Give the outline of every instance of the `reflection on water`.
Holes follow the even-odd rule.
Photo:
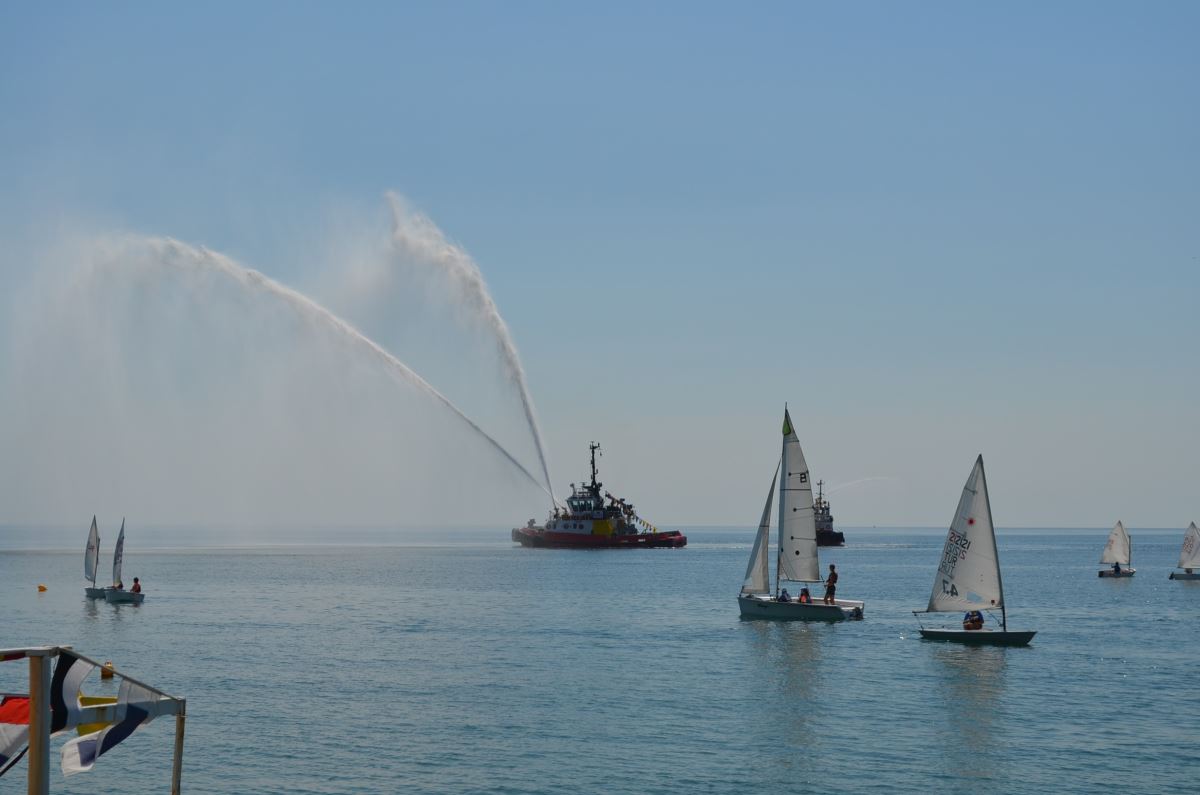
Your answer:
[[[753,689],[752,700],[757,705],[759,726],[767,734],[763,739],[776,750],[762,761],[785,772],[786,777],[813,771],[814,751],[822,745],[819,721],[819,704],[824,678],[822,666],[822,633],[832,629],[828,625],[803,622],[743,621],[740,628],[749,633],[752,659],[748,661],[748,669],[760,672]]]
[[[1002,763],[1003,756],[993,752],[999,742],[998,728],[1003,722],[1001,712],[1006,683],[1007,654],[1012,651],[1003,647],[971,646],[938,643],[932,650],[935,669],[940,669],[935,680],[942,707],[937,713],[945,718],[941,731],[944,741],[941,757],[952,774],[973,778],[999,780],[1005,779],[1005,770],[997,769]]]

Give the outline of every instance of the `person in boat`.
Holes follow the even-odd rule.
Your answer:
[[[783,602],[790,602],[791,598],[787,590],[783,589],[778,597],[778,601]]]
[[[970,631],[981,630],[984,625],[984,618],[981,611],[973,610],[968,612],[964,615],[963,624],[963,629]]]
[[[122,581],[118,581],[114,586],[115,590],[124,590],[124,586]]]
[[[1121,570],[1119,562],[1114,562],[1112,565],[1112,569],[1114,576],[1120,576]]]
[[[803,587],[800,592],[798,599],[799,603],[806,604],[811,604],[812,601],[810,592],[807,587]]]
[[[142,590],[139,579],[136,576],[133,580],[133,584],[130,590],[132,594],[133,593],[141,593]]]
[[[826,590],[823,599],[824,604],[831,605],[835,604],[835,597],[836,587],[838,579],[838,575],[834,564],[829,564],[829,574],[825,583]]]

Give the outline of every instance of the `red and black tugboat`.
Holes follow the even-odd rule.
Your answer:
[[[632,504],[607,492],[601,492],[603,484],[597,481],[596,455],[601,446],[593,441],[590,445],[591,457],[591,480],[589,484],[571,484],[572,494],[566,501],[566,508],[557,507],[543,526],[537,526],[532,518],[526,526],[512,529],[512,540],[528,547],[583,548],[682,547],[687,543],[686,537],[678,531],[662,531],[640,518],[636,513]]]

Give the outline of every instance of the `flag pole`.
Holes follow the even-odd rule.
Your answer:
[[[186,714],[186,699],[178,699],[179,710],[175,717],[175,735],[171,795],[180,795],[181,789],[182,760]]]
[[[51,683],[51,654],[57,649],[28,649],[30,690],[29,743],[28,764],[28,795],[49,795],[49,762],[51,715],[50,697]]]

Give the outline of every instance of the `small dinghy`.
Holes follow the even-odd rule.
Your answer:
[[[1007,629],[1006,610],[993,522],[982,458],[980,454],[964,487],[957,510],[948,532],[927,609],[913,612],[920,619],[921,614],[944,612],[965,612],[970,616],[979,616],[975,623],[964,620],[964,628],[919,628],[922,639],[953,642],[971,645],[1008,646],[1027,646],[1037,631],[1011,631]],[[983,627],[983,611],[1000,610],[1000,630]]]
[[[817,545],[817,531],[810,475],[804,456],[785,407],[783,448],[781,462],[772,480],[738,601],[742,618],[755,619],[837,621],[862,618],[865,602],[835,599],[832,604],[824,604],[809,595],[807,585],[821,582]],[[784,475],[779,484],[779,542],[774,593],[770,590],[768,556],[770,516],[773,498],[780,470]],[[785,597],[781,587],[784,581],[799,582],[802,587],[796,597]]]
[[[139,604],[144,601],[144,593],[130,591],[125,589],[121,578],[122,574],[124,538],[124,518],[123,520],[117,542],[114,550],[113,579],[114,587],[105,590],[104,597],[108,603],[135,603]]]
[[[1186,532],[1181,551],[1177,568],[1183,570],[1173,572],[1169,575],[1169,579],[1176,580],[1200,580],[1200,573],[1194,570],[1200,568],[1200,529],[1193,521]]]
[[[1118,521],[1110,533],[1099,563],[1110,564],[1110,568],[1100,570],[1097,575],[1102,578],[1109,577],[1115,578],[1132,577],[1137,571],[1130,566],[1131,560],[1131,540],[1124,527],[1122,522]]]
[[[87,598],[96,599],[103,599],[108,588],[96,586],[99,559],[100,541],[96,517],[93,516],[85,551],[84,566],[85,579],[91,581],[91,587],[85,587],[85,594]]]

